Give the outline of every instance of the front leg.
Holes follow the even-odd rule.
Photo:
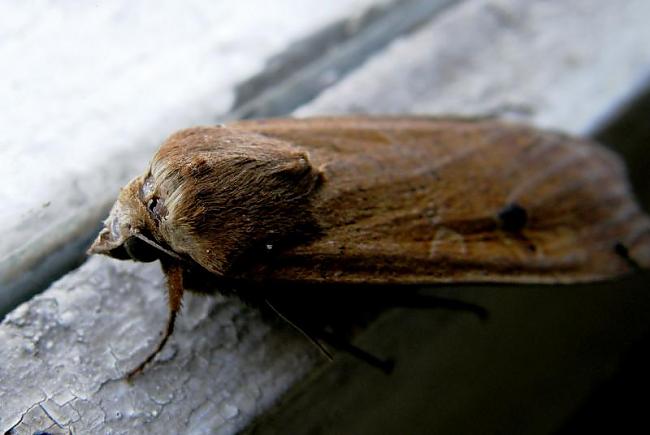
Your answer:
[[[183,282],[183,268],[179,262],[167,260],[161,260],[163,271],[166,275],[168,292],[168,296],[169,316],[166,328],[160,342],[153,352],[139,365],[127,375],[127,379],[130,381],[139,373],[143,370],[146,365],[151,362],[162,349],[173,332],[176,318],[182,306],[182,299],[184,291]]]

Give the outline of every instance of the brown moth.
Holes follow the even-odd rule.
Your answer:
[[[650,266],[650,221],[633,200],[622,163],[613,153],[590,141],[494,120],[414,117],[335,117],[327,118],[242,121],[223,126],[190,128],[173,134],[155,154],[147,171],[122,189],[104,227],[88,252],[139,261],[161,260],[168,283],[170,318],[162,342],[134,372],[150,362],[171,334],[185,289],[208,292],[252,282],[259,300],[269,302],[264,289],[289,283],[371,284],[499,283],[573,283],[607,279]]]

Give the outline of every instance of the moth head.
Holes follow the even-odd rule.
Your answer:
[[[144,262],[154,261],[166,255],[178,258],[176,254],[164,248],[155,240],[156,226],[147,208],[146,202],[150,202],[150,199],[143,197],[143,191],[146,195],[146,177],[141,176],[134,179],[122,189],[110,212],[109,216],[104,222],[104,227],[100,232],[88,251],[89,254],[102,254],[118,259],[129,259]]]

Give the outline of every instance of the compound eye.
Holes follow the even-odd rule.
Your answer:
[[[147,206],[149,212],[156,222],[159,223],[166,213],[166,210],[162,199],[154,197],[148,201]]]

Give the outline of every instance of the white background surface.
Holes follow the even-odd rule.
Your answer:
[[[284,49],[290,43],[331,22],[358,14],[377,0],[336,0],[316,3],[297,0],[232,2],[228,1],[150,1],[136,2],[117,0],[90,2],[62,1],[0,2],[0,127],[0,262],[31,237],[37,237],[45,227],[65,221],[68,202],[94,196],[114,197],[119,186],[146,164],[146,157],[167,135],[180,128],[196,124],[211,124],[233,104],[235,86],[263,68],[269,57]],[[116,176],[96,171],[110,164],[127,173]],[[145,147],[148,153],[133,155],[131,150]]]

